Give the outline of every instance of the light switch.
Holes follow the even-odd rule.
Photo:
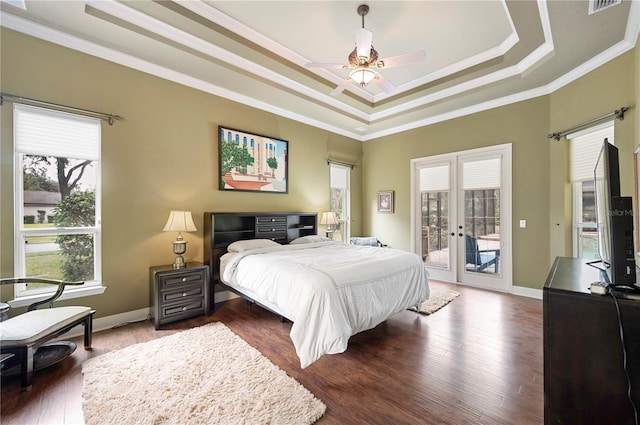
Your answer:
[[[520,220],[520,228],[526,228],[526,220]]]

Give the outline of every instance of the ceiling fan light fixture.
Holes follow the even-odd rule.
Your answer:
[[[350,73],[349,78],[353,80],[362,87],[366,86],[373,80],[377,77],[377,73],[370,69],[365,67],[361,67],[354,70]]]

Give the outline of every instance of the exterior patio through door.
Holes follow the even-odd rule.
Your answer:
[[[510,292],[512,287],[511,240],[511,144],[412,160],[412,213],[414,250],[423,257],[431,278],[451,282]]]

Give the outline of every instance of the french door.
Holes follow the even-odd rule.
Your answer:
[[[414,250],[421,255],[433,279],[510,292],[512,287],[511,237],[512,233],[511,196],[511,144],[502,145],[412,160],[412,204],[413,242]]]

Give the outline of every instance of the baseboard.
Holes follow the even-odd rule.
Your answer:
[[[543,293],[541,289],[537,289],[526,287],[517,286],[513,286],[512,289],[512,293],[515,295],[527,297],[531,298],[542,299],[543,297]]]
[[[227,290],[223,290],[225,291],[216,292],[215,295],[215,301],[216,303],[231,300],[229,299],[239,298],[239,296],[231,291]]]
[[[142,309],[99,318],[93,320],[93,332],[97,332],[105,330],[111,329],[132,323],[147,320],[150,318],[151,308],[144,308]],[[230,291],[215,292],[215,302],[223,302],[237,297],[239,296]],[[78,326],[61,336],[61,339],[67,339],[82,336],[84,331],[83,327]]]
[[[150,318],[150,308],[145,308],[141,309],[99,318],[93,320],[93,333],[100,331],[110,329],[132,323],[147,320]],[[84,327],[77,326],[62,336],[62,339],[67,339],[84,335]]]

